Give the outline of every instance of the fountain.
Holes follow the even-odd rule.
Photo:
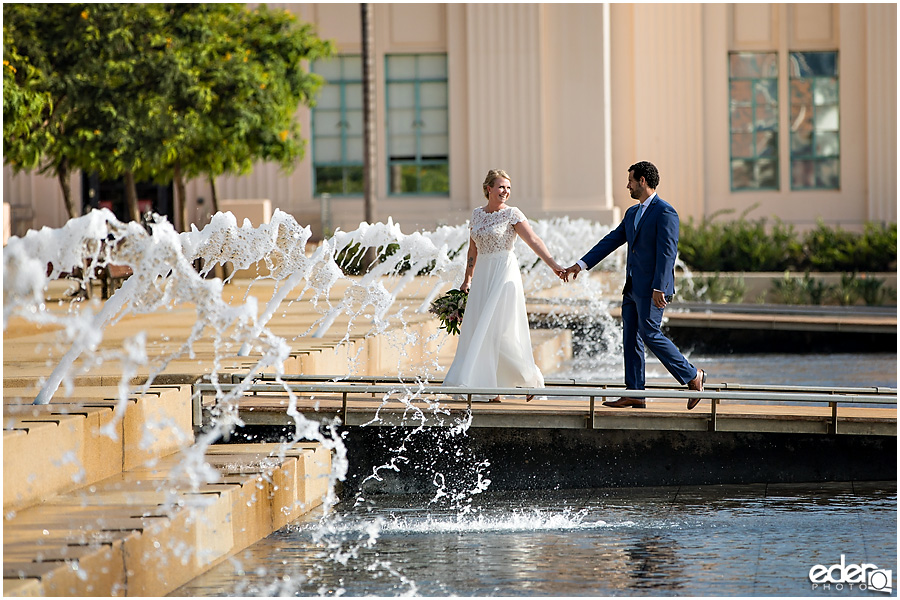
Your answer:
[[[364,329],[364,339],[395,329],[404,332],[402,344],[422,344],[441,337],[436,330],[425,339],[406,328],[410,313],[425,313],[433,297],[461,280],[468,231],[464,225],[405,235],[394,222],[363,224],[353,232],[339,231],[308,253],[310,230],[279,210],[269,223],[254,228],[248,221],[239,226],[231,213],[219,213],[202,229],[178,234],[164,218],[155,217],[146,225],[120,222],[108,210],[96,210],[55,230],[45,228],[11,240],[4,250],[4,332],[15,319],[59,330],[55,343],[68,348],[35,394],[34,405],[44,406],[73,394],[79,378],[104,365],[120,364],[114,413],[99,431],[113,441],[120,433],[132,397],[151,391],[158,377],[175,361],[195,358],[198,340],[212,337],[213,363],[207,378],[215,385],[226,375],[221,364],[236,354],[250,361],[236,387],[216,393],[213,423],[191,439],[180,440],[178,458],[157,485],[158,490],[177,480],[199,495],[210,485],[222,483],[222,475],[208,463],[214,444],[241,425],[235,404],[260,373],[269,371],[281,382],[292,340],[333,336],[340,317],[345,317],[336,345],[350,345],[352,330]],[[291,437],[270,450],[274,461],[285,460],[293,446],[303,440],[317,441],[334,456],[323,510],[326,515],[337,500],[334,484],[345,477],[347,466],[344,446],[334,427],[307,420],[297,410],[295,396],[285,384],[286,412],[295,422]],[[65,274],[80,273],[80,285],[88,286],[94,273],[107,265],[129,265],[134,272],[107,301],[48,305],[45,299],[49,285]],[[124,339],[117,349],[104,348],[104,339],[123,319],[143,315],[161,315],[186,308],[193,311],[192,325],[183,341],[172,347],[145,329]],[[533,221],[533,226],[560,262],[572,262],[582,253],[581,240],[600,237],[607,228],[584,221]],[[465,515],[473,496],[490,488],[480,459],[468,456],[465,477],[435,472],[433,502],[445,502]],[[270,324],[286,302],[311,304],[318,314],[313,324],[290,340],[273,333]],[[231,263],[235,272],[261,264],[266,272],[252,280],[241,303],[226,301],[227,282],[207,277],[216,266]],[[522,242],[516,244],[526,290],[537,296],[559,283]],[[598,318],[608,317],[599,278],[581,277],[569,290],[569,302],[592,302]],[[410,401],[434,373],[429,366],[411,375],[398,366],[395,374],[411,378],[404,397],[414,420],[417,409]],[[396,306],[399,295],[417,278],[428,279],[430,289],[416,307]],[[358,277],[347,276],[341,267],[359,259],[369,247],[378,249],[380,260]],[[260,307],[250,290],[265,280],[274,285],[269,299]],[[147,422],[142,447],[152,447],[154,432],[167,429],[165,421]],[[468,422],[462,419],[441,432],[448,446],[455,435],[465,435]],[[184,495],[169,494],[158,512],[173,515]],[[331,559],[344,560],[355,551],[331,543]],[[402,440],[398,440],[392,469],[405,460]],[[344,372],[334,373],[336,381],[353,374],[355,363],[350,359]],[[201,550],[188,547],[177,554],[195,559]],[[324,520],[321,539],[327,539],[334,521]],[[335,289],[345,289],[340,300],[330,297]],[[421,435],[424,427],[412,428],[407,436]],[[371,501],[360,494],[355,501],[362,506]],[[440,413],[440,406],[433,402],[427,410]],[[66,460],[78,472],[77,457]],[[85,568],[78,577],[92,577]]]

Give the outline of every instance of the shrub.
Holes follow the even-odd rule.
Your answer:
[[[731,271],[803,271],[836,272],[892,271],[897,266],[897,224],[866,224],[863,234],[827,227],[821,220],[816,228],[799,237],[794,231],[793,226],[776,219],[774,225],[767,227],[765,219],[750,221],[744,217],[755,205],[735,220],[727,223],[715,223],[716,218],[731,211],[719,211],[695,225],[692,218],[681,224],[679,251],[681,258],[691,269],[710,272]]]

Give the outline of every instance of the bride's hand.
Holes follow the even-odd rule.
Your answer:
[[[459,290],[463,292],[468,293],[470,289],[470,283],[468,282],[464,282],[459,286]]]

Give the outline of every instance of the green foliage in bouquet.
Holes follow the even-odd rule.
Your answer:
[[[446,330],[449,334],[458,335],[460,331],[460,326],[462,322],[467,300],[468,293],[456,289],[452,289],[442,296],[433,301],[430,306],[430,312],[437,315],[442,324],[441,328]]]

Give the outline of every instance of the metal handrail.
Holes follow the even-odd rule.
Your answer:
[[[297,394],[324,393],[347,394],[390,394],[400,392],[437,396],[526,396],[530,395],[569,398],[614,397],[682,399],[739,400],[821,403],[897,405],[896,389],[890,394],[827,393],[802,391],[796,388],[788,392],[717,391],[705,390],[701,392],[670,389],[629,390],[609,387],[583,387],[579,386],[531,388],[481,388],[429,385],[415,383],[394,385],[325,383],[304,385],[273,383],[255,383],[246,387],[245,393],[284,393],[286,388]],[[231,391],[240,384],[195,384],[195,389],[201,392]]]
[[[869,387],[792,386],[786,385],[749,384],[723,382],[706,384],[706,390],[724,390],[759,391],[770,392],[775,391],[832,394],[854,394],[897,395],[897,388],[875,386]],[[419,385],[415,378],[404,378],[393,376],[347,376],[343,377],[328,375],[283,375],[279,377],[284,382],[307,381],[338,384],[345,383],[371,383],[378,382],[410,386]],[[564,387],[591,388],[607,388],[624,391],[624,384],[620,381],[608,380],[580,381],[573,379],[545,379],[546,387],[541,389]],[[675,390],[682,389],[671,384],[647,382],[646,390],[670,389]],[[257,375],[257,380],[266,381],[275,381],[276,375],[269,373]],[[425,382],[420,382],[426,385],[441,385],[443,378],[430,378]]]

